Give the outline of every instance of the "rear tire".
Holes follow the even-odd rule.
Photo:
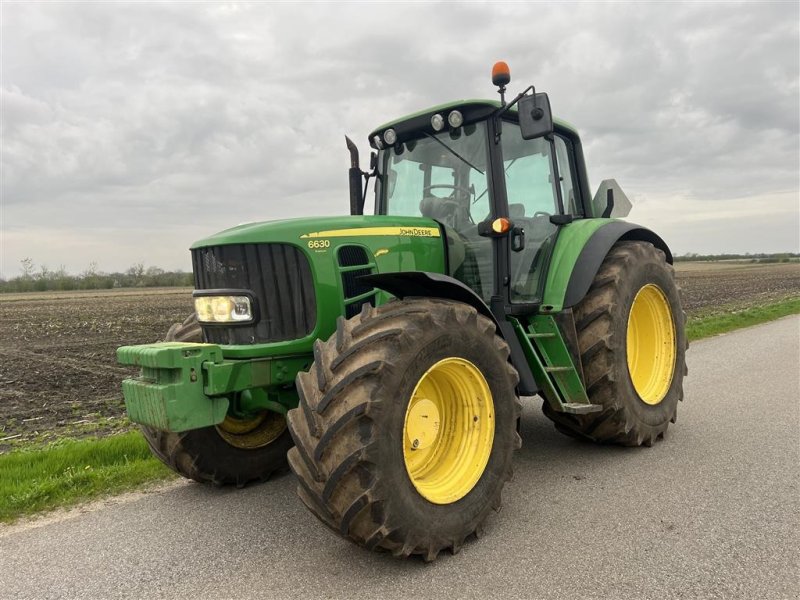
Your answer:
[[[508,361],[509,347],[495,332],[495,324],[464,303],[430,299],[393,301],[376,309],[366,304],[361,313],[349,320],[339,319],[337,333],[326,342],[315,342],[315,361],[309,373],[298,373],[299,408],[289,411],[288,421],[296,446],[289,453],[289,464],[299,479],[298,494],[311,512],[336,533],[368,549],[391,552],[396,556],[420,555],[431,561],[446,547],[457,553],[469,535],[479,535],[492,508],[499,510],[503,485],[511,476],[512,454],[522,443],[515,427],[522,408],[514,390],[519,376]]]
[[[574,309],[579,349],[584,371],[587,391],[590,402],[604,406],[603,412],[583,415],[575,415],[554,411],[545,400],[543,413],[555,423],[557,429],[566,435],[602,443],[613,443],[628,446],[650,445],[663,436],[670,422],[676,422],[678,402],[683,399],[683,379],[686,374],[685,351],[688,346],[685,334],[686,317],[681,305],[680,290],[674,279],[674,270],[667,262],[663,252],[647,242],[628,241],[615,244],[603,262],[586,296]],[[633,305],[650,294],[655,307],[661,307],[672,325],[674,362],[670,372],[664,368],[664,360],[669,360],[669,347],[661,365],[653,356],[642,357],[636,377],[631,376],[628,356],[635,344],[629,349],[629,318]],[[641,337],[640,346],[650,346],[657,334]],[[670,339],[668,324],[663,339]],[[668,377],[657,377],[662,370]]]
[[[179,433],[163,431],[145,426],[140,427],[154,455],[171,469],[184,477],[203,483],[211,483],[219,486],[231,484],[241,487],[250,482],[265,480],[274,472],[287,469],[286,454],[292,444],[291,437],[283,417],[268,411],[249,423],[228,419],[223,424]],[[202,331],[194,313],[182,323],[171,326],[165,337],[165,341],[202,342]]]

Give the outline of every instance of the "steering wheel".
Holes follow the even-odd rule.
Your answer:
[[[456,193],[460,193],[464,195],[464,198],[468,200],[472,194],[471,190],[465,187],[447,184],[434,184],[423,188],[423,195],[433,195],[428,193],[435,189],[447,189],[451,190]],[[432,196],[441,199],[447,199],[437,196]],[[458,199],[456,195],[454,195],[454,199]]]

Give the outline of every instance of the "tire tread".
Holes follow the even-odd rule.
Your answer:
[[[557,412],[545,401],[542,408],[545,415],[554,422],[557,430],[569,436],[590,441],[628,446],[650,445],[663,436],[670,422],[676,422],[677,405],[667,421],[656,427],[642,425],[633,418],[619,400],[613,369],[615,357],[620,355],[622,341],[617,339],[611,312],[617,301],[617,290],[628,269],[633,265],[655,260],[674,278],[674,270],[666,261],[665,254],[650,243],[635,241],[622,241],[614,245],[603,262],[585,297],[574,309],[579,351],[585,374],[587,393],[592,402],[604,406],[603,412],[584,415],[575,415]],[[683,365],[676,365],[676,370],[687,372],[684,358]],[[686,313],[681,309],[680,318],[683,325],[686,321]],[[679,298],[683,295],[677,281],[675,284]],[[679,400],[684,399],[682,386],[679,393]]]
[[[348,320],[339,320],[337,331],[327,342],[320,343],[310,374],[297,376],[301,391],[299,408],[289,412],[289,427],[296,445],[289,453],[289,463],[300,481],[298,491],[301,499],[310,511],[329,527],[362,546],[402,557],[414,554],[431,561],[445,548],[457,552],[463,544],[465,536],[447,540],[430,538],[418,539],[401,525],[392,525],[376,489],[378,477],[371,458],[376,446],[374,416],[381,413],[382,401],[374,395],[378,380],[393,368],[398,352],[416,352],[414,335],[417,331],[452,326],[454,320],[463,327],[474,327],[487,337],[487,347],[496,349],[507,361],[509,347],[495,334],[495,324],[467,305],[435,299],[414,299],[410,301],[393,301],[378,307],[365,305],[361,313]],[[311,413],[319,428],[314,432],[301,413]],[[508,363],[509,381],[516,385],[518,381],[517,371]],[[520,399],[514,395],[514,414],[518,417],[521,411]],[[491,501],[491,506],[500,506],[500,490]],[[317,479],[310,461],[317,464],[321,479]],[[514,447],[518,448],[522,440],[515,432]],[[510,465],[502,480],[511,479]],[[327,374],[324,379],[318,374],[323,371]]]

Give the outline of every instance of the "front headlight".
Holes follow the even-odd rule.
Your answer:
[[[198,321],[202,323],[218,324],[249,323],[255,321],[255,313],[253,300],[250,296],[236,293],[219,293],[215,291],[203,291],[194,292],[194,303]]]

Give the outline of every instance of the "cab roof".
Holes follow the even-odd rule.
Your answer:
[[[497,100],[477,99],[466,99],[464,100],[458,100],[430,107],[383,124],[372,131],[369,135],[369,139],[371,146],[373,137],[388,128],[395,127],[399,124],[437,113],[444,113],[456,109],[462,110],[468,108],[479,111],[482,107],[488,116],[489,113],[501,107],[501,103]],[[566,130],[574,136],[579,137],[578,131],[573,125],[568,122],[558,118],[554,118],[554,125],[559,128]],[[516,105],[509,110],[510,113],[517,113]]]

